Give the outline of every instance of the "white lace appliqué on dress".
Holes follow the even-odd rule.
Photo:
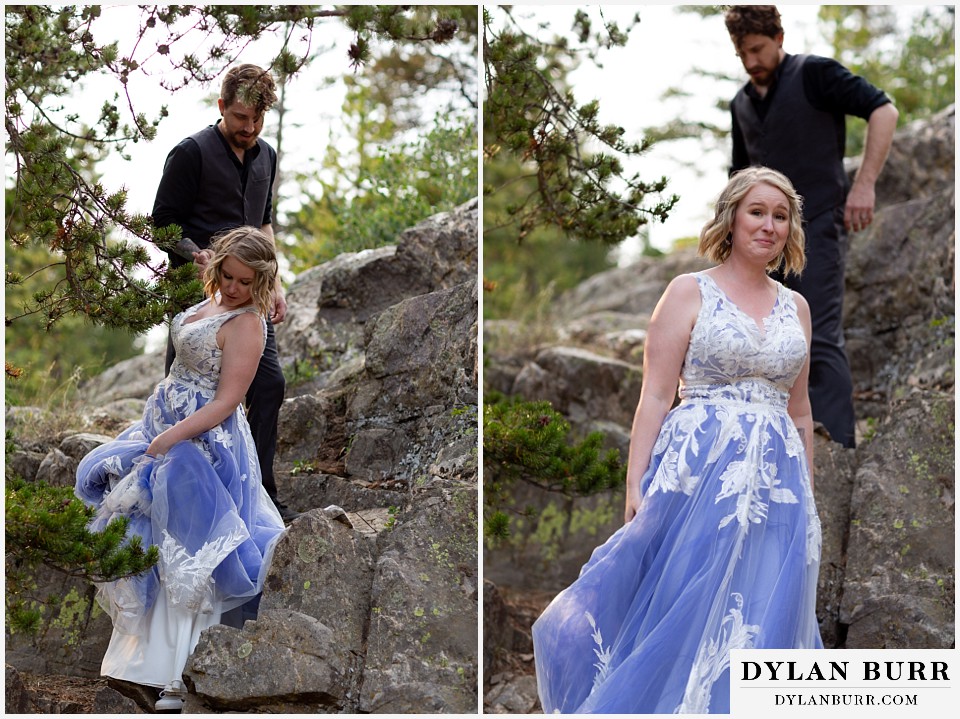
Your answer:
[[[766,460],[774,436],[790,457],[803,456],[803,445],[786,410],[790,390],[806,359],[807,343],[800,326],[791,292],[779,284],[776,304],[761,328],[723,294],[709,274],[696,274],[703,301],[682,367],[680,395],[683,403],[669,414],[652,453],[665,453],[647,489],[648,495],[658,492],[682,492],[690,496],[699,482],[689,464],[699,458],[702,440],[697,437],[708,417],[705,405],[715,406],[717,434],[707,443],[708,464],[733,451],[737,459],[726,464],[715,501],[734,500],[730,511],[721,521],[718,530],[735,521],[742,529],[766,519],[769,503],[797,504],[796,493],[781,486],[776,463]]]
[[[612,655],[612,647],[604,648],[602,635],[593,616],[588,612],[584,612],[585,616],[593,631],[592,637],[596,646],[594,652],[598,660],[593,666],[597,669],[593,685],[595,687],[602,683],[606,678],[609,668]]]
[[[255,311],[251,306],[190,321],[197,312],[209,303],[209,299],[176,316],[172,323],[172,336],[177,353],[169,375],[182,382],[179,390],[188,389],[183,395],[175,395],[180,403],[189,402],[194,392],[201,394],[206,399],[212,398],[215,393],[219,380],[222,352],[217,343],[216,334],[220,327],[231,318],[248,311]],[[262,325],[264,339],[266,339],[266,326],[265,321]],[[185,409],[188,404],[181,404]]]
[[[754,638],[761,628],[757,625],[745,624],[742,611],[743,597],[738,593],[732,593],[736,606],[730,608],[722,622],[719,636],[701,647],[692,669],[682,704],[677,707],[676,713],[704,714],[709,712],[710,698],[712,686],[729,666],[731,649],[752,649]]]
[[[211,541],[204,544],[193,556],[165,530],[161,533],[163,538],[159,548],[160,558],[160,574],[170,605],[181,606],[196,612],[210,612],[213,607],[213,589],[214,581],[211,575],[223,559],[250,535],[246,532],[238,529],[230,533],[224,534]]]

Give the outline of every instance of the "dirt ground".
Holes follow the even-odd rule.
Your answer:
[[[58,675],[35,675],[22,673],[21,678],[26,688],[32,692],[38,701],[38,709],[43,709],[47,706],[60,705],[60,713],[93,713],[94,701],[97,692],[103,687],[107,687],[107,679],[95,679]]]

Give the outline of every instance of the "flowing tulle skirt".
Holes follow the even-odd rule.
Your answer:
[[[819,563],[820,535],[802,445],[786,412],[743,404],[683,403],[668,415],[642,483],[644,498],[638,515],[595,551],[576,581],[554,599],[533,627],[538,686],[545,713],[729,713],[729,650],[736,648],[822,648],[815,612],[815,594]]]
[[[142,575],[98,585],[98,600],[111,617],[115,631],[102,668],[107,675],[160,686],[180,677],[184,662],[203,628],[219,621],[220,614],[245,603],[260,593],[273,549],[284,530],[283,522],[261,483],[257,459],[249,429],[241,408],[218,426],[192,440],[175,444],[167,454],[156,459],[145,454],[148,444],[160,432],[210,400],[169,379],[162,382],[147,403],[142,420],[87,455],[77,469],[76,495],[98,510],[90,528],[98,531],[117,515],[129,517],[128,536],[139,535],[144,546],[159,545],[160,563]],[[168,654],[171,646],[178,647],[170,662],[154,659]],[[132,667],[137,656],[144,671]],[[183,652],[183,636],[188,637],[189,647]]]

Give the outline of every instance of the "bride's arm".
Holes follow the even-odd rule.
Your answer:
[[[644,347],[643,374],[640,399],[634,417],[630,443],[626,481],[625,523],[631,521],[641,505],[641,480],[648,467],[652,452],[664,420],[674,401],[684,358],[700,306],[700,297],[696,279],[688,274],[674,279],[668,286],[652,314]]]
[[[813,459],[813,425],[812,410],[809,398],[808,387],[808,382],[810,363],[810,353],[808,348],[806,360],[802,369],[790,391],[788,406],[788,413],[793,420],[804,446],[812,491],[814,470]],[[810,310],[808,304],[802,296],[795,292],[794,296],[797,307],[797,313],[809,347],[812,335]]]
[[[259,317],[249,311],[231,319],[223,325],[218,334],[222,341],[221,373],[216,393],[213,399],[206,405],[158,435],[151,443],[147,450],[148,454],[158,456],[167,452],[177,442],[190,439],[218,425],[233,413],[243,400],[258,368],[263,342],[262,324]]]

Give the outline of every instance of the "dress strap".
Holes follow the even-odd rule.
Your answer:
[[[785,309],[789,308],[796,312],[796,305],[793,291],[782,283],[774,279],[778,286],[778,303],[780,307]]]

